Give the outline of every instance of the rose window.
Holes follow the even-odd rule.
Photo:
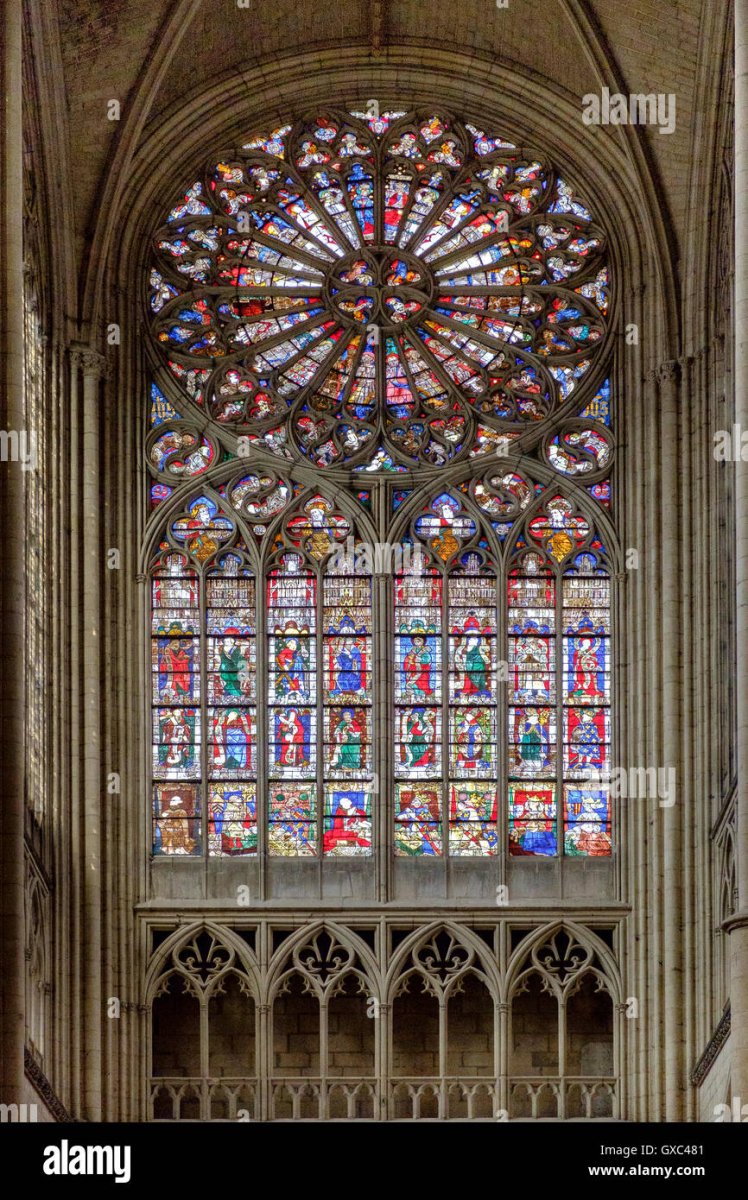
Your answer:
[[[441,113],[387,113],[377,116],[334,111],[255,137],[207,168],[174,205],[156,237],[150,296],[155,338],[165,357],[160,382],[183,421],[200,416],[206,438],[225,432],[248,437],[275,454],[324,467],[395,471],[462,461],[504,446],[520,451],[556,429],[559,411],[575,417],[597,383],[607,331],[609,285],[604,236],[586,206],[547,161],[503,139]],[[162,432],[155,458],[176,448],[197,453],[179,426]],[[555,438],[548,461],[566,453]]]

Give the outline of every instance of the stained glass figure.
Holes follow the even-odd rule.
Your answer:
[[[208,839],[209,853],[215,855],[242,855],[255,854],[257,850],[257,820],[255,784],[232,783],[228,784],[210,784],[208,791]]]
[[[256,643],[254,579],[238,553],[226,553],[201,575],[187,565],[184,556],[167,551],[154,569],[152,581],[153,780],[169,780],[169,786],[156,781],[154,801],[154,854],[200,854],[205,844],[210,855],[256,853],[257,845],[255,786],[244,781],[256,779]],[[204,588],[205,617],[201,617],[201,592]]]
[[[198,784],[181,782],[175,783],[159,783],[154,786],[153,815],[153,851],[155,855],[172,856],[187,856],[202,853],[199,790]]]
[[[179,518],[172,523],[172,533],[175,540],[185,545],[191,554],[199,563],[203,563],[217,551],[219,547],[230,539],[234,531],[233,523],[224,515],[220,513],[217,503],[208,496],[200,496],[190,502],[187,515]]]
[[[596,553],[583,552],[577,555],[563,579],[562,621],[563,625],[564,775],[568,781],[564,785],[564,851],[571,855],[607,856],[612,853],[609,775],[610,770],[611,636],[610,609],[610,581]]]
[[[570,502],[559,496],[547,503],[542,514],[529,519],[529,535],[544,546],[545,556],[527,549],[525,540],[518,541],[519,566],[510,572],[508,587],[509,701],[509,791],[510,853],[519,856],[564,854],[606,856],[611,852],[609,786],[611,730],[610,715],[610,580],[601,560],[602,548],[587,519],[574,512]],[[561,824],[556,806],[562,795],[564,810]],[[585,539],[591,548],[573,551]]]
[[[609,793],[606,788],[595,788],[567,784],[564,788],[564,851],[566,855],[577,856],[606,857],[612,853]]]
[[[496,644],[497,630],[497,581],[492,572],[480,569],[480,562],[475,554],[467,554],[447,579],[450,747],[448,793],[449,853],[461,856],[493,855],[498,849],[497,814],[497,781],[498,777]]]
[[[440,856],[443,850],[442,829],[442,783],[431,785],[420,783],[396,783],[395,788],[395,853],[399,856]]]
[[[325,792],[325,808],[323,842],[323,848],[325,856],[346,857],[370,855],[372,848],[371,789],[361,786],[332,785],[327,785]]]
[[[532,856],[551,857],[557,855],[556,808],[556,785],[548,782],[534,781],[525,783],[509,783],[509,849],[512,856]]]
[[[449,794],[449,854],[462,857],[483,857],[497,855],[499,848],[499,838],[497,826],[498,810],[498,793],[495,785],[463,781],[451,783]]]

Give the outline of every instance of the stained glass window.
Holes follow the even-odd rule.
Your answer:
[[[333,857],[370,854],[372,846],[372,786],[374,773],[372,624],[372,583],[371,578],[353,575],[350,563],[341,567],[341,573],[325,576],[323,595],[323,689],[325,708],[324,762],[325,790],[324,831],[324,853]]]
[[[510,576],[508,588],[509,705],[508,710],[509,842],[511,854],[555,855],[557,851],[556,773],[557,755],[556,602],[556,580],[539,555],[528,555],[521,567]]]
[[[397,858],[583,857],[611,854],[610,796],[604,778],[611,756],[611,568],[595,512],[610,531],[613,399],[607,371],[611,283],[605,235],[588,204],[543,155],[445,113],[328,111],[252,135],[187,181],[155,232],[147,295],[155,355],[145,447],[150,509],[163,516],[152,566],[152,799],[155,854],[342,858],[374,853],[377,803],[394,804],[388,835]],[[396,527],[399,550],[423,548],[423,562],[382,566],[390,543],[365,542],[355,515],[376,539]],[[391,590],[387,596],[372,583],[382,567]],[[395,664],[381,662],[387,638]]]
[[[436,495],[414,523],[413,531],[432,555],[428,568],[417,558],[414,569],[401,572],[395,580],[395,853],[404,856],[488,856],[498,852],[498,803],[499,751],[497,729],[497,579],[477,524],[457,495],[445,492]]]
[[[506,580],[506,652],[499,653],[499,573],[491,563],[481,526],[454,493],[438,493],[412,526],[432,555],[425,570],[403,571],[395,579],[395,854],[402,856],[493,856],[501,851],[504,807],[507,815],[509,852],[513,857],[610,856],[611,850],[609,771],[610,756],[610,583],[604,547],[591,522],[562,495],[551,493],[540,507],[527,508],[533,494],[519,475],[489,477],[467,489],[488,515],[523,513]],[[491,522],[500,533],[504,522]]]
[[[543,552],[528,548],[526,539],[518,539],[514,566],[508,578],[508,637],[510,678],[508,700],[509,849],[513,856],[610,856],[611,828],[609,779],[611,728],[610,582],[603,547],[587,520],[563,496],[549,498],[541,515],[528,520],[530,542],[542,542]]]
[[[497,648],[496,578],[492,572],[481,574],[469,568],[478,564],[468,559],[467,564],[451,573],[448,582],[448,655],[450,750],[448,789],[449,852],[458,856],[494,855],[498,849],[497,818],[498,799],[497,688],[496,668]]]
[[[238,555],[225,554],[205,578],[205,627],[207,638],[207,708],[208,848],[209,854],[251,854],[257,851],[256,787],[258,744],[257,733],[255,580]]]
[[[564,764],[564,852],[573,855],[607,856],[611,851],[610,789],[604,780],[610,769],[611,722],[610,718],[611,672],[610,580],[600,568],[595,554],[577,555],[574,567],[564,575],[562,586]],[[596,785],[590,782],[597,773],[602,781]]]
[[[440,855],[443,848],[443,688],[443,579],[435,570],[418,575],[400,575],[395,584],[396,673],[395,679],[395,853],[403,855]]]
[[[323,468],[395,473],[419,465],[446,466],[522,440],[537,424],[570,408],[605,347],[609,286],[605,236],[589,209],[545,158],[443,113],[385,112],[377,118],[354,112],[328,111],[249,139],[206,170],[182,192],[155,235],[149,294],[154,340],[164,359],[163,385],[180,398],[149,446],[153,468],[183,475],[207,470],[218,451],[210,436],[188,422],[196,411],[278,455],[295,457]],[[590,427],[580,431],[583,462],[603,451]],[[556,442],[553,453],[562,464],[566,447]]]
[[[282,566],[271,573],[267,583],[268,673],[269,723],[268,746],[269,803],[268,808],[269,831],[268,844],[270,854],[292,856],[315,855],[318,847],[317,774],[318,723],[317,646],[317,579],[310,570],[304,570],[299,555],[286,555]]]
[[[200,563],[208,548],[217,549],[197,523],[187,539],[193,564],[165,542],[152,575],[151,661],[152,665],[153,797],[153,848],[156,855],[199,855],[240,855],[257,853],[256,781],[257,775],[256,615],[255,580],[241,551],[220,554],[203,570]],[[171,535],[179,541],[187,517],[174,521]],[[189,506],[192,513],[207,496]]]
[[[152,578],[152,701],[154,804],[154,852],[158,854],[190,855],[201,852],[203,843],[202,821],[201,756],[200,722],[201,712],[199,656],[201,626],[198,576],[180,555],[169,553]]]

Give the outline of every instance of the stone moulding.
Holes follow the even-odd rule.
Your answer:
[[[723,1046],[729,1038],[731,1027],[731,1011],[728,1005],[702,1054],[692,1072],[690,1078],[690,1083],[695,1087],[700,1087],[704,1081]]]
[[[24,1066],[26,1077],[38,1093],[52,1115],[57,1122],[73,1122],[77,1120],[69,1113],[56,1094],[46,1076],[28,1049],[24,1048]]]

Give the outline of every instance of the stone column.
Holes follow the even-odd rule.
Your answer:
[[[675,804],[660,808],[658,796],[647,801],[656,811],[661,837],[663,881],[662,955],[663,969],[662,993],[665,1036],[664,1071],[665,1093],[665,1120],[682,1121],[686,1087],[683,1038],[684,1002],[683,940],[683,882],[685,869],[683,839],[684,809],[687,793],[685,785],[679,733],[681,717],[680,697],[681,681],[680,640],[681,632],[680,517],[680,481],[683,470],[678,420],[680,369],[676,361],[665,361],[658,368],[660,427],[660,495],[661,601],[660,702],[665,713],[661,749],[662,757],[654,765],[677,770]]]
[[[748,644],[748,464],[737,458],[735,483],[736,545],[737,759],[737,819],[736,862],[738,885],[738,910],[727,924],[730,935],[732,1024],[730,1044],[732,1095],[748,1104],[748,672],[744,661]],[[748,0],[736,0],[735,7],[735,326],[735,421],[740,431],[748,430]]]
[[[270,1043],[271,1013],[270,1004],[260,1002],[257,1006],[257,1026],[256,1063],[255,1070],[257,1082],[257,1089],[255,1097],[255,1119],[262,1121],[269,1120],[272,1113],[273,1100],[272,1077],[273,1057]],[[264,973],[264,968],[261,964],[261,973]]]
[[[2,80],[2,120],[0,145],[0,428],[7,434],[0,463],[0,509],[4,518],[3,559],[0,575],[0,619],[3,627],[0,643],[0,760],[2,764],[2,794],[0,798],[0,876],[2,883],[0,911],[0,1103],[17,1104],[23,1101],[25,1021],[24,905],[25,707],[25,538],[24,517],[25,473],[17,451],[14,456],[12,437],[21,440],[24,429],[23,227],[22,56],[22,0],[6,0],[2,16],[2,46],[0,57]]]
[[[82,624],[80,645],[82,690],[82,768],[83,790],[80,807],[82,827],[83,875],[82,885],[83,931],[83,1033],[82,1044],[84,1060],[83,1097],[85,1118],[100,1121],[102,1114],[102,1023],[105,1018],[102,993],[102,895],[101,816],[103,785],[101,753],[101,725],[100,646],[102,563],[100,528],[101,518],[99,425],[100,421],[100,382],[105,364],[103,356],[88,348],[78,348],[77,353],[83,376],[81,492],[82,510],[81,566]]]

